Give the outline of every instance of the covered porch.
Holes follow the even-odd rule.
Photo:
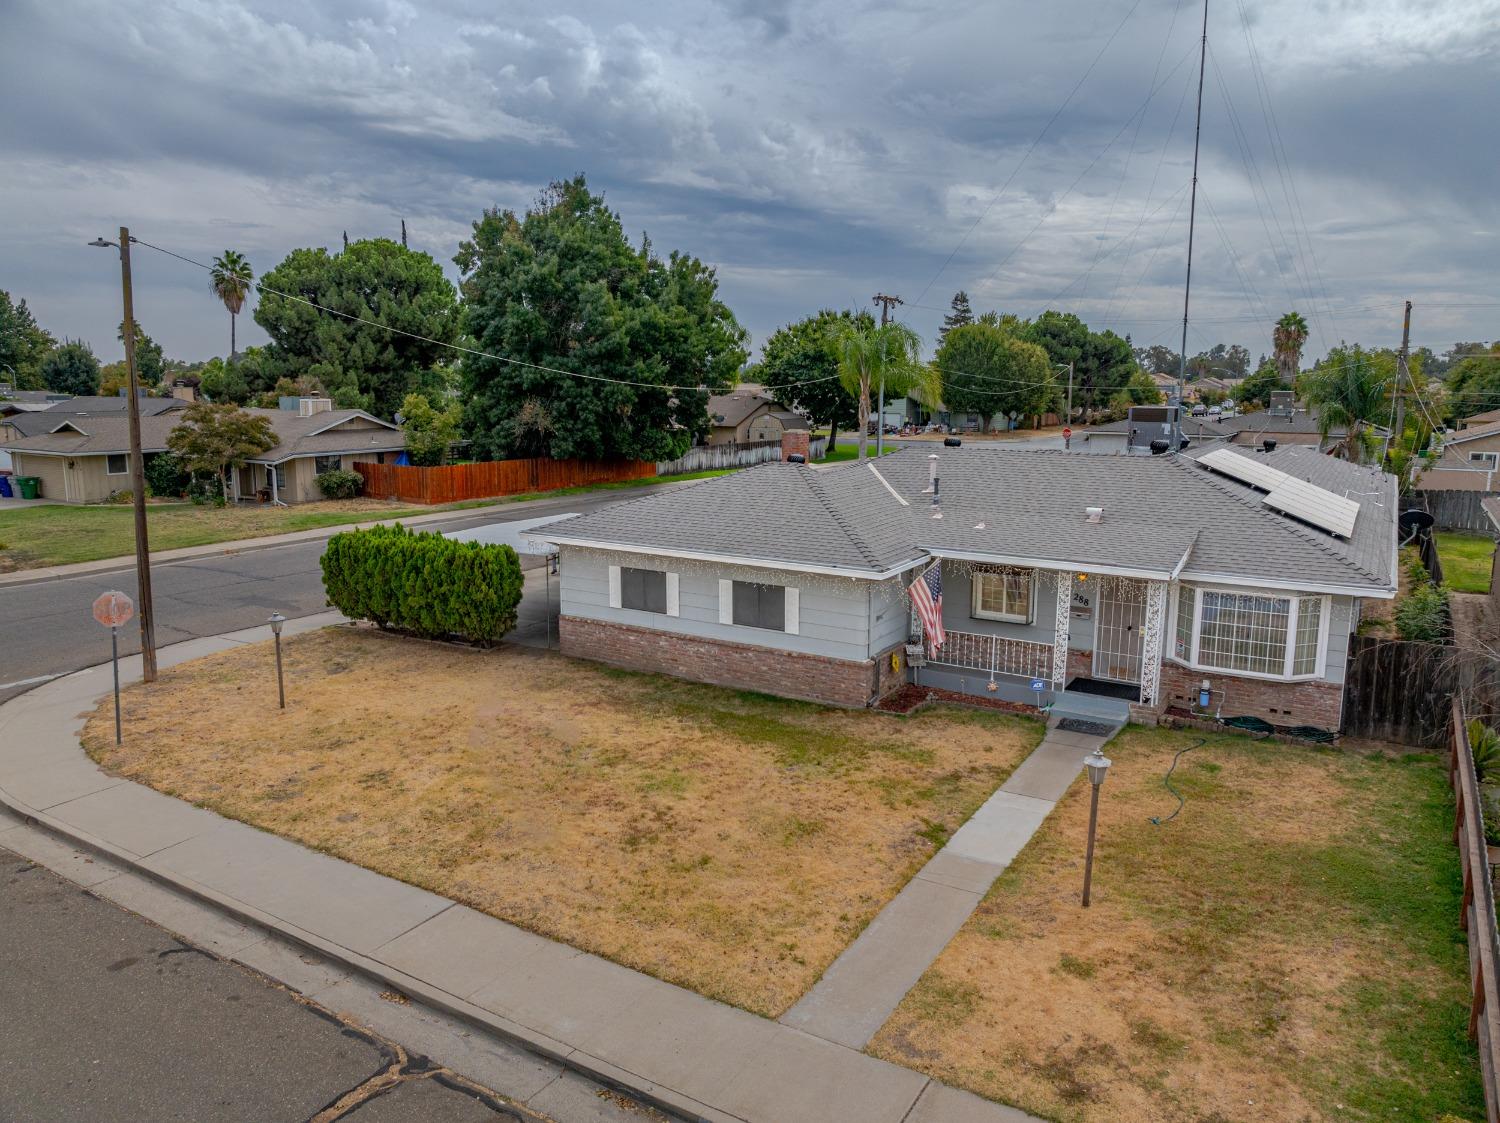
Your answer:
[[[1167,628],[1169,581],[1076,568],[1021,567],[942,558],[945,642],[934,652],[927,643],[918,616],[912,613],[912,641],[926,648],[926,664],[914,668],[915,683],[967,694],[1084,713],[1150,711],[1159,709],[1163,639]]]

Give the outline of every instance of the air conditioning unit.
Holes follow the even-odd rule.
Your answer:
[[[316,397],[314,398],[299,398],[298,403],[298,415],[302,417],[308,417],[319,413],[332,411],[333,405],[329,398]]]

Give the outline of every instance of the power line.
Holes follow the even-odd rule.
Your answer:
[[[1106,41],[1062,103],[1045,124],[1001,187],[963,235],[939,268],[917,297],[918,303],[922,300],[945,271],[964,244],[984,220],[1009,187],[1052,126],[1066,109],[1125,25],[1140,6],[1141,0],[1136,1]]]

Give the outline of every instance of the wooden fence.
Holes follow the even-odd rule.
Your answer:
[[[1403,504],[1403,509],[1419,509],[1429,513],[1434,517],[1436,529],[1462,531],[1491,535],[1495,534],[1495,526],[1481,506],[1481,500],[1494,496],[1493,492],[1458,490],[1417,489],[1413,491]]]
[[[677,460],[657,462],[656,467],[657,474],[662,476],[702,471],[742,468],[765,462],[780,460],[782,456],[781,441],[774,441],[730,443],[692,447]],[[810,441],[809,458],[815,460],[822,457],[827,443],[827,437],[815,437]]]
[[[1450,706],[1459,682],[1459,653],[1451,646],[1355,635],[1349,637],[1349,656],[1346,670],[1343,733],[1413,746],[1440,747],[1447,738]]]
[[[364,479],[364,494],[369,497],[424,504],[438,504],[553,490],[582,485],[649,478],[657,474],[655,463],[635,461],[597,462],[540,458],[484,462],[434,467],[423,467],[357,463],[353,466]]]
[[[1456,801],[1454,839],[1460,851],[1463,889],[1460,922],[1468,941],[1472,997],[1467,1032],[1478,1048],[1488,1123],[1500,1123],[1500,973],[1493,884],[1484,836],[1483,813],[1477,771],[1468,740],[1464,707],[1455,699],[1450,712],[1451,730],[1450,778]]]

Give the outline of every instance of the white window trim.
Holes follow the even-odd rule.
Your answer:
[[[982,610],[980,606],[980,591],[981,577],[986,575],[986,571],[978,570],[971,575],[971,617],[977,619],[1024,624],[1034,623],[1037,592],[1037,570],[1029,569],[1028,587],[1029,593],[1027,610],[1025,614],[1004,613]],[[989,571],[993,576],[1004,576],[999,572]]]
[[[130,474],[130,453],[122,454],[106,454],[105,459],[105,470],[107,476],[124,476]],[[125,465],[124,469],[117,472],[111,470],[109,466],[110,458],[115,455],[119,455],[124,457]]]
[[[793,586],[784,586],[784,614],[783,631],[787,634],[795,635],[800,634],[800,588]]]
[[[1468,455],[1468,460],[1473,463],[1483,463],[1493,465],[1497,463],[1497,453],[1492,451],[1487,452],[1481,451],[1479,452],[1470,452]]]
[[[610,608],[620,610],[623,606],[621,566],[611,564],[608,568],[608,603]]]
[[[680,616],[680,600],[679,573],[672,571],[666,571],[666,616],[675,618]]]
[[[720,624],[733,626],[733,579],[720,578],[718,582],[719,620]]]
[[[1181,584],[1173,586],[1169,596],[1170,610],[1166,634],[1172,637],[1171,653],[1167,656],[1172,662],[1204,673],[1282,682],[1316,681],[1325,679],[1332,610],[1332,596],[1229,586],[1185,583],[1196,592],[1193,598],[1194,616],[1190,633],[1190,649],[1186,658],[1176,656],[1175,651]],[[1224,668],[1199,663],[1202,607],[1202,598],[1196,594],[1199,590],[1289,600],[1286,653],[1283,674]],[[1297,627],[1301,598],[1316,596],[1322,601],[1315,672],[1306,674],[1291,674],[1291,668],[1295,659]]]

